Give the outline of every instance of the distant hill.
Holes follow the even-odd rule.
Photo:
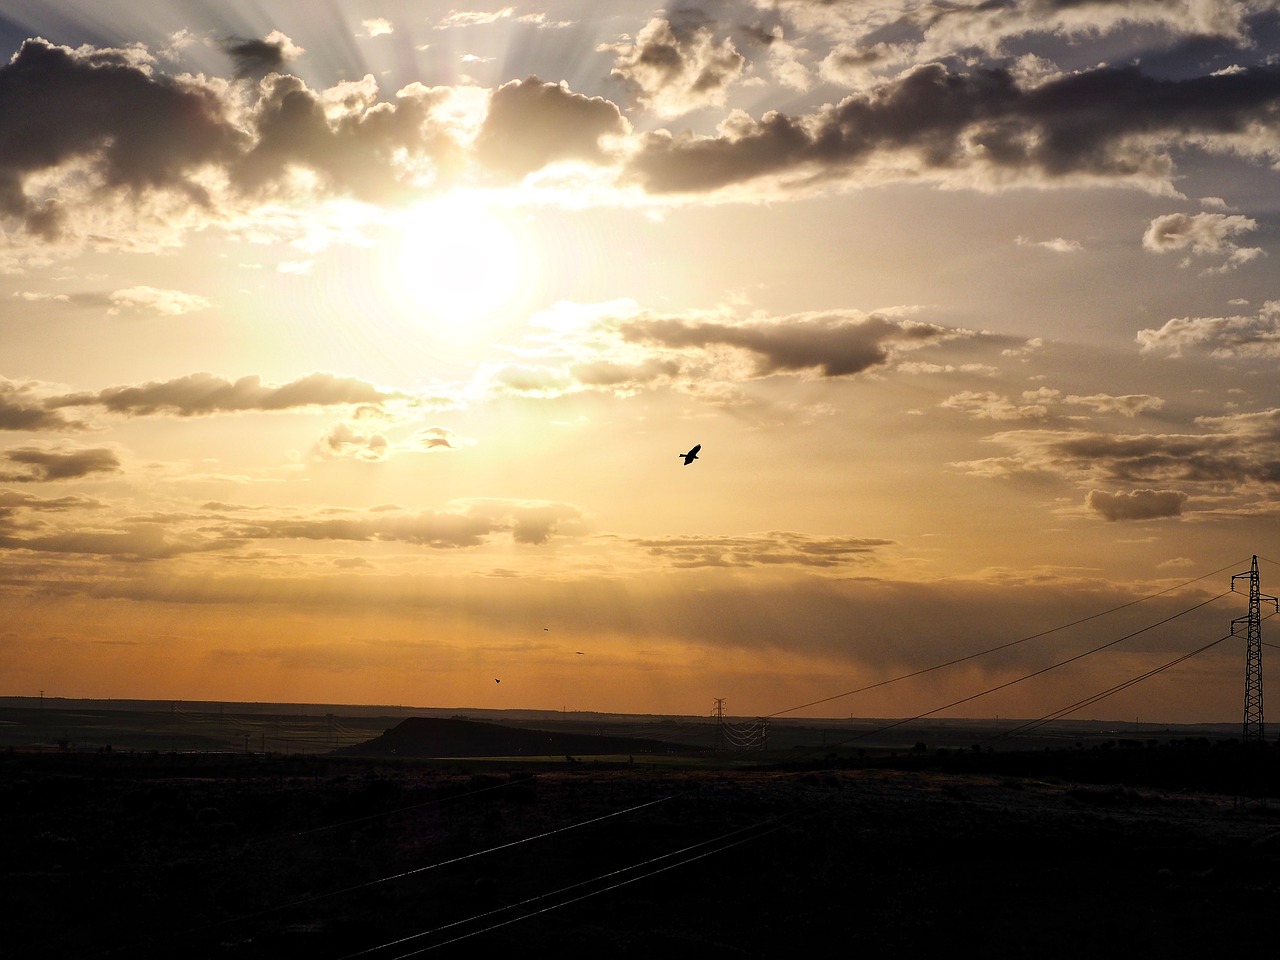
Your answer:
[[[354,756],[387,756],[429,758],[515,756],[592,756],[626,754],[684,754],[706,752],[701,748],[648,739],[551,732],[514,728],[498,724],[450,718],[410,717],[373,740],[341,749],[338,753]]]

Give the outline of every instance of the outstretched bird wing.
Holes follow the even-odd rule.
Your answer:
[[[699,443],[692,448],[687,456],[691,458],[695,458],[701,448],[701,444]]]

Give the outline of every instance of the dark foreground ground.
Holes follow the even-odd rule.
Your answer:
[[[1195,759],[1226,755],[1207,749],[1152,766],[1154,750],[1090,767],[1077,755],[919,757],[871,763],[835,758],[771,768],[693,763],[426,761],[240,755],[0,753],[6,957],[306,958],[504,955],[573,957],[786,957],[817,949],[894,960],[940,952],[997,957],[1191,957],[1275,954],[1270,918],[1280,892],[1280,802],[1240,798],[1242,779],[1215,783]],[[1277,764],[1270,750],[1256,761]]]

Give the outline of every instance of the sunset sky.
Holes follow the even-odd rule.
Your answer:
[[[0,695],[393,704],[706,715],[719,697],[732,715],[902,717],[926,712],[1060,661],[1218,597],[1258,554],[1264,593],[1280,593],[1280,9],[1276,0],[763,0],[650,7],[614,0],[470,7],[424,1],[0,2]],[[940,714],[1038,718],[1225,636],[1247,607],[1239,591],[1095,655]],[[1241,720],[1245,643],[1232,640],[1076,716],[1178,722]],[[984,657],[862,693],[849,691],[1080,620],[1154,593],[1160,596]],[[701,458],[685,467],[676,455],[701,442]]]

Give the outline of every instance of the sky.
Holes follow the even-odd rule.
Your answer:
[[[731,716],[1045,716],[1215,642],[1208,651],[1072,715],[1179,723],[1240,720],[1246,651],[1231,622],[1247,614],[1244,574],[1258,555],[1262,593],[1276,593],[1280,546],[1280,5],[1274,0],[748,0],[647,7],[611,0],[473,6],[423,1],[0,2],[0,695],[349,703],[707,716],[718,699]]]

